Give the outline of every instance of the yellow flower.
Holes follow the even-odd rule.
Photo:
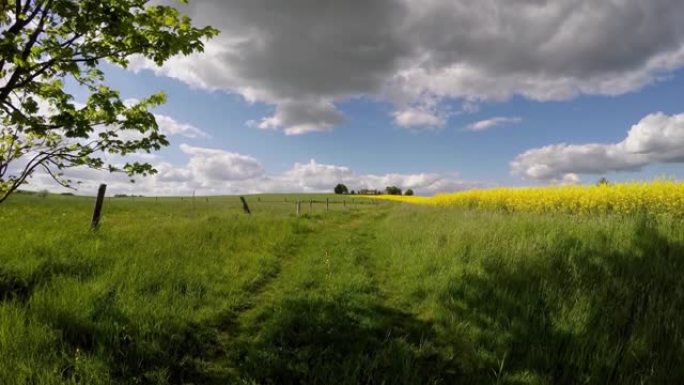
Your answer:
[[[606,214],[628,215],[639,212],[661,215],[671,215],[678,216],[684,214],[684,183],[660,180],[646,183],[630,183],[595,186],[565,186],[510,188],[502,188],[438,194],[432,197],[410,196],[379,196],[373,198],[416,204],[460,207],[509,212],[558,213],[589,215]]]

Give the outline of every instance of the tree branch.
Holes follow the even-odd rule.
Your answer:
[[[53,0],[46,0],[44,4],[39,22],[23,49],[21,56],[23,60],[27,59],[38,38],[43,31],[46,18],[49,12],[49,7]],[[20,66],[15,66],[15,69],[7,83],[0,91],[0,101],[4,101],[12,90],[15,88],[15,84],[21,75],[27,72]],[[41,6],[37,6],[33,13],[37,13]]]
[[[20,0],[15,0],[15,19],[19,19],[19,17],[22,11],[22,7],[21,2]]]
[[[52,171],[48,166],[43,163],[41,165],[43,168],[53,180],[62,186],[66,188],[72,189],[74,190],[76,189],[66,183],[52,172]]]
[[[0,179],[5,174],[9,167],[10,161],[14,160],[13,151],[16,140],[18,136],[18,129],[15,125],[14,131],[10,131],[13,129],[6,127],[10,132],[11,140],[7,149],[6,155],[2,163],[0,163]]]
[[[41,152],[32,159],[29,162],[21,173],[19,178],[12,180],[12,184],[8,190],[0,197],[0,203],[4,202],[10,194],[14,192],[21,185],[25,182],[25,181],[34,171],[47,157],[45,153]],[[42,157],[39,161],[38,159]]]
[[[0,106],[3,106],[2,108],[7,114],[15,113],[21,116],[25,120],[30,122],[31,118],[25,115],[23,111],[12,104],[8,102],[0,102]],[[64,125],[56,125],[38,124],[35,122],[33,122],[33,128],[38,128],[41,130],[50,130],[59,129],[64,127]],[[6,106],[11,108],[12,111],[8,111],[4,106]]]
[[[40,5],[36,5],[36,6],[29,16],[24,20],[19,16],[23,15],[29,8],[30,0],[27,0],[24,7],[20,11],[16,16],[14,25],[8,29],[7,34],[16,34],[28,24],[33,21],[40,11]],[[20,1],[17,0],[17,5],[21,6],[20,5]],[[17,7],[15,7],[16,12]]]

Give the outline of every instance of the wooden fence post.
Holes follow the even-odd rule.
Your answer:
[[[300,207],[301,201],[297,200],[296,205],[296,214],[298,218],[300,214]]]
[[[99,187],[92,219],[91,224],[91,230],[97,230],[100,220],[102,207],[106,190],[106,184],[101,184]]]
[[[343,207],[346,207],[346,200],[343,200]]]
[[[329,198],[326,198],[326,211],[329,211]]]
[[[314,212],[313,211],[313,200],[310,199],[310,213]]]
[[[243,210],[244,210],[246,214],[251,214],[250,210],[244,197],[242,196],[240,196],[240,198],[242,202],[243,206]]]

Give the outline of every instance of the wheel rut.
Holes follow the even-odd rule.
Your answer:
[[[244,301],[228,309],[218,324],[218,337],[220,346],[207,371],[208,378],[207,383],[221,383],[237,376],[234,372],[236,365],[236,346],[254,336],[256,322],[274,306],[281,306],[282,301],[287,300],[289,292],[297,296],[308,290],[315,292],[322,276],[311,275],[313,286],[309,289],[293,286],[291,279],[309,266],[309,262],[322,263],[326,258],[336,258],[341,253],[359,267],[356,271],[368,281],[370,288],[369,293],[371,302],[382,303],[384,297],[373,271],[372,255],[375,237],[373,233],[373,226],[388,214],[388,208],[381,207],[370,212],[353,211],[346,215],[337,215],[330,219],[302,217],[296,220],[305,222],[301,232],[277,250],[277,266],[270,272],[249,285],[247,289],[251,294]]]

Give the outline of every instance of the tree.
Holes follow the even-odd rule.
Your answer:
[[[601,177],[597,183],[597,186],[606,186],[610,183],[607,178],[603,177]]]
[[[402,195],[402,191],[399,187],[395,186],[387,186],[385,190],[386,194],[389,195]]]
[[[334,193],[337,194],[346,194],[348,193],[348,189],[346,185],[342,184],[337,184],[334,189]]]
[[[411,189],[407,189],[404,194],[406,196],[413,196],[414,194],[413,190]]]
[[[157,172],[150,164],[137,162],[118,165],[104,158],[106,154],[124,156],[133,152],[158,150],[169,143],[160,132],[153,114],[148,109],[162,104],[166,98],[162,92],[134,102],[123,102],[118,91],[107,86],[105,76],[100,66],[102,61],[125,68],[133,56],[147,58],[160,65],[176,54],[188,54],[203,50],[203,39],[215,36],[219,32],[211,27],[197,28],[174,7],[148,4],[149,0],[2,0],[0,9],[0,204],[40,168],[63,186],[70,187],[72,182],[63,176],[64,169],[79,166],[143,176]],[[71,93],[75,88],[88,96],[77,102]],[[64,88],[67,81],[75,86]]]

